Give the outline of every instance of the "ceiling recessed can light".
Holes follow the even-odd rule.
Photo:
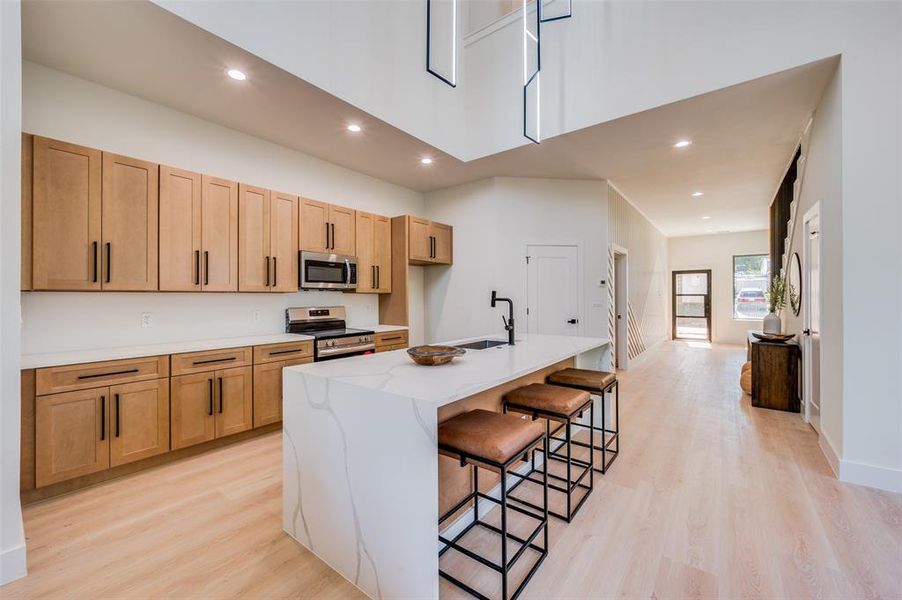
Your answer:
[[[673,146],[676,148],[683,148],[688,146],[692,144],[693,143],[689,140],[678,140]]]
[[[693,192],[692,195],[694,197],[700,197],[704,195],[704,193],[700,191],[695,191],[697,192]]]
[[[349,124],[347,127],[348,130],[355,133],[359,132],[362,130],[359,124]]]
[[[229,69],[227,72],[228,76],[235,80],[242,81],[246,80],[247,77],[245,73],[239,70],[235,69]]]
[[[424,157],[419,161],[424,165],[429,165],[433,163],[433,159],[429,157]]]
[[[709,216],[703,216],[702,219],[704,220],[708,220],[712,218]]]

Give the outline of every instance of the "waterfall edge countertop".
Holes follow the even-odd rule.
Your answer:
[[[445,365],[433,366],[416,365],[403,350],[394,351],[298,366],[285,369],[302,373],[305,377],[326,379],[368,390],[378,391],[440,406],[491,388],[574,356],[608,344],[608,339],[598,338],[529,334],[522,334],[514,346],[504,345],[482,350],[468,350],[466,354]],[[494,335],[472,338],[445,343],[452,345],[485,338],[503,340],[507,337]]]

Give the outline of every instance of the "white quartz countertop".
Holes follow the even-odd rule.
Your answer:
[[[284,333],[278,334],[200,340],[117,347],[49,353],[25,354],[21,357],[21,369],[27,369],[132,358],[229,348],[312,340],[311,336]]]
[[[574,356],[605,346],[609,343],[607,339],[601,338],[525,334],[517,336],[515,346],[504,345],[484,350],[468,350],[464,356],[455,359],[449,364],[438,366],[417,366],[406,354],[406,350],[400,350],[303,365],[285,369],[286,377],[296,372],[306,378],[319,378],[359,387],[363,390],[376,390],[440,406],[497,386]],[[504,340],[504,336],[481,336],[445,343],[451,345],[486,338]]]

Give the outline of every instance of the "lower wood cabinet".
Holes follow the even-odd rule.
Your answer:
[[[280,422],[282,418],[282,369],[286,367],[314,362],[312,357],[299,359],[254,365],[253,416],[253,427],[260,427],[268,424]]]
[[[374,343],[376,348],[376,353],[402,349],[407,348],[409,343],[408,330],[392,331],[380,332],[375,335]]]
[[[36,486],[40,487],[167,452],[169,448],[169,393],[168,378],[99,388],[39,396],[35,400],[35,434]]]
[[[171,377],[171,447],[175,449],[186,447],[247,430],[252,427],[253,402],[252,367],[240,367]]]

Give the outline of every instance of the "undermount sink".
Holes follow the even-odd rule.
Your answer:
[[[481,350],[504,345],[507,345],[507,342],[503,341],[485,339],[457,345],[456,347],[461,348],[477,350]]]

